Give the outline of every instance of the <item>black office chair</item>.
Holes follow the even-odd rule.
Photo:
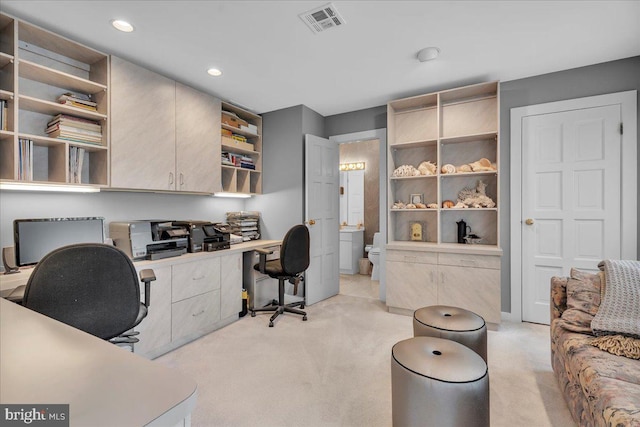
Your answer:
[[[278,301],[274,301],[268,306],[251,310],[251,316],[255,318],[256,312],[265,311],[275,311],[270,319],[269,327],[273,327],[275,318],[286,312],[298,314],[303,316],[302,320],[307,321],[307,313],[294,307],[304,308],[304,300],[285,305],[285,281],[292,283],[296,291],[300,281],[304,280],[302,273],[308,268],[310,261],[309,249],[310,245],[310,238],[308,230],[305,225],[295,225],[286,234],[282,242],[280,250],[280,259],[268,260],[266,256],[274,252],[261,249],[256,250],[260,256],[259,264],[254,265],[254,269],[273,278],[278,279]]]
[[[137,274],[133,264],[129,257],[119,249],[111,245],[91,243],[84,243],[65,246],[54,250],[44,256],[36,266],[30,277],[25,289],[22,305],[26,307],[115,344],[132,345],[139,341],[133,329],[147,314],[147,309],[150,304],[150,282],[156,279],[153,270],[147,269],[140,272],[140,279],[145,285],[145,303],[140,303],[140,291]]]

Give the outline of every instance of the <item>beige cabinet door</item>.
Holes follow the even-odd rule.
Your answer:
[[[176,190],[180,191],[212,193],[221,191],[221,104],[220,100],[182,84],[176,82],[176,175],[177,179]]]
[[[110,150],[111,160],[111,187],[153,190],[174,190],[176,181],[175,172],[175,81],[118,58],[111,56],[111,112],[110,116],[111,144]]]
[[[469,310],[483,317],[486,322],[495,323],[500,323],[501,318],[500,277],[500,270],[487,268],[477,268],[443,265],[439,265],[438,293],[438,304],[459,307]]]
[[[405,262],[387,261],[386,266],[386,285],[387,289],[386,298],[386,306],[409,310],[414,310],[426,306],[438,304],[438,291],[436,281],[436,272],[437,266],[432,264]]]
[[[237,316],[242,309],[242,285],[243,281],[242,270],[242,252],[236,254],[226,255],[220,258],[221,270],[221,294],[220,301],[221,319],[225,319],[232,316]]]
[[[165,267],[154,267],[153,269],[157,279],[151,283],[150,300],[151,304],[148,310],[147,316],[135,329],[140,332],[138,337],[140,341],[134,345],[134,352],[149,358],[153,358],[162,353],[156,350],[170,344],[171,338],[171,266]],[[144,294],[144,284],[141,287],[141,295]],[[142,298],[144,302],[144,295]]]

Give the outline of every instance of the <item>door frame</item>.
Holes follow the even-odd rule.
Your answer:
[[[510,321],[522,322],[522,173],[522,150],[522,120],[527,116],[557,113],[565,111],[611,105],[620,105],[622,122],[624,127],[621,150],[621,224],[625,224],[624,231],[621,231],[621,257],[625,259],[637,259],[637,199],[638,195],[637,176],[637,90],[628,91],[520,107],[511,109],[510,124],[511,128],[510,185],[510,210],[511,246],[510,261],[511,273],[510,277],[511,305]]]
[[[379,139],[379,184],[380,188],[379,211],[379,231],[383,241],[380,250],[380,266],[379,297],[381,301],[386,302],[386,284],[385,279],[386,275],[385,270],[387,231],[387,214],[388,210],[387,201],[387,129],[385,128],[330,136],[329,139],[337,144],[353,142],[366,141],[375,139]],[[339,233],[338,229],[335,233]]]

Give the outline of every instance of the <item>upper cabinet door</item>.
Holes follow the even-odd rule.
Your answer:
[[[120,188],[154,190],[176,190],[175,161],[175,102],[176,98],[175,81],[113,56],[111,60],[111,187]]]
[[[220,131],[221,117],[221,102],[212,96],[198,91],[182,84],[176,82],[176,174],[177,178],[176,191],[211,193],[221,191],[221,135]]]

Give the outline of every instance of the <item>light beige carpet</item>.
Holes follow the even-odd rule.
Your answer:
[[[259,313],[254,319],[249,315],[230,325],[161,357],[156,362],[175,368],[194,378],[198,384],[198,402],[192,417],[192,426],[391,426],[391,393],[390,362],[391,348],[397,341],[412,337],[412,318],[388,313],[383,302],[370,298],[339,295],[306,308],[309,320],[304,323],[299,316],[286,314],[277,319],[273,328],[267,327],[269,314]],[[548,327],[523,323],[503,323],[498,331],[489,331],[489,361],[492,426],[574,426],[550,367]]]

